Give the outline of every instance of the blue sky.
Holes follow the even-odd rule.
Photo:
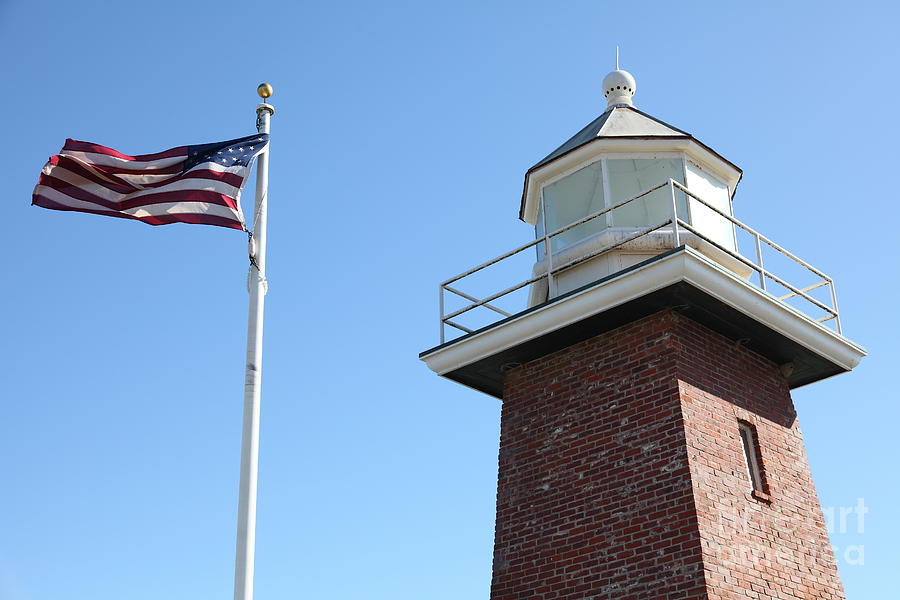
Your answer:
[[[258,82],[274,84],[269,233],[269,280],[263,397],[256,598],[487,599],[490,577],[500,404],[496,400],[438,378],[417,361],[417,353],[436,344],[436,283],[527,240],[533,232],[516,218],[524,171],[605,109],[599,86],[620,44],[623,66],[637,76],[636,106],[695,135],[745,170],[735,202],[736,215],[835,277],[846,334],[871,352],[856,371],[796,391],[795,398],[821,503],[833,512],[865,502],[863,532],[853,516],[832,534],[848,598],[880,597],[895,586],[898,482],[896,478],[898,237],[893,229],[898,97],[897,7],[891,3],[736,3],[488,2],[47,3],[0,1],[0,47],[7,84],[0,100],[6,123],[4,341],[0,353],[5,391],[0,447],[5,493],[0,496],[0,595],[5,600],[219,599],[231,594],[246,317],[245,236],[224,228],[178,225],[164,227],[30,207],[30,194],[43,162],[70,136],[137,154],[251,134]],[[849,554],[844,549],[863,546],[864,560]]]

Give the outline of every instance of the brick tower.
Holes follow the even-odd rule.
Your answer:
[[[842,335],[833,282],[824,274],[732,216],[732,201],[742,171],[695,138],[632,107],[635,79],[618,69],[602,81],[608,109],[526,173],[519,218],[535,227],[535,240],[441,284],[441,344],[420,354],[428,367],[443,376],[501,399],[502,408],[492,600],[711,599],[844,599],[789,390],[854,368],[866,352]],[[520,280],[484,291],[492,270],[524,256],[531,267]],[[463,334],[446,340],[447,328]]]

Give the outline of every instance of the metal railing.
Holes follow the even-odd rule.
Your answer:
[[[831,278],[757,231],[707,202],[672,178],[630,198],[598,211],[481,264],[443,282],[439,286],[440,336],[441,344],[446,341],[445,329],[448,325],[465,333],[473,333],[473,329],[452,320],[481,306],[505,317],[511,317],[511,313],[491,303],[529,285],[546,279],[548,300],[557,295],[557,278],[560,273],[646,235],[670,225],[674,243],[673,248],[680,246],[683,232],[687,232],[743,264],[757,274],[759,287],[781,302],[796,297],[802,298],[826,314],[820,318],[807,317],[819,323],[834,320],[837,333],[842,333],[834,284]],[[642,227],[615,241],[558,265],[553,260],[553,238],[640,199],[662,188],[670,189],[670,217],[654,225]],[[480,299],[451,286],[472,275],[528,249],[543,244],[547,271]],[[677,190],[749,234],[755,245],[756,263],[739,254],[735,235],[735,250],[729,249],[698,230],[691,224],[678,217]],[[766,269],[763,260],[763,245],[766,245],[821,279],[800,289]],[[445,292],[466,299],[470,303],[449,313],[445,312]],[[830,292],[830,306],[807,293],[827,285]],[[767,279],[786,289],[789,293],[775,297],[767,289]]]

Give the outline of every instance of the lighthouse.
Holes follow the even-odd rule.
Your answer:
[[[534,238],[440,283],[439,343],[419,356],[434,373],[502,401],[496,520],[491,600],[517,600],[794,598],[841,599],[844,595],[811,475],[790,390],[854,369],[866,352],[844,335],[833,278],[776,241],[735,217],[735,194],[743,174],[740,168],[687,132],[641,111],[633,103],[638,84],[630,73],[617,69],[602,79],[603,113],[526,171],[517,215],[534,229]]]

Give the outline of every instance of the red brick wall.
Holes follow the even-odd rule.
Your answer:
[[[741,598],[843,598],[787,389],[776,366],[678,314],[665,311],[508,371],[503,401],[492,600],[555,600]],[[747,419],[757,428],[771,502],[751,497],[736,419]],[[767,548],[769,552],[734,552],[734,548]]]
[[[811,476],[802,437],[788,387],[776,365],[685,318],[673,330],[674,344],[679,356],[679,385],[698,520],[710,599],[767,598],[833,600],[845,598]],[[764,482],[770,500],[753,498],[737,424],[739,420],[750,422],[756,430]]]

